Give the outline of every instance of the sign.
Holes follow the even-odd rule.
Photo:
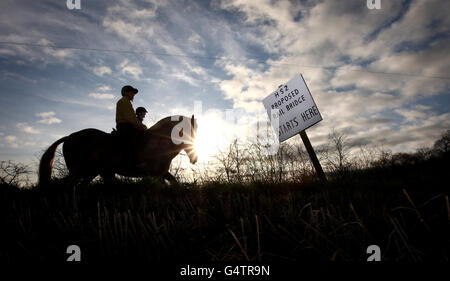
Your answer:
[[[278,133],[280,143],[321,121],[322,117],[302,76],[300,73],[288,82],[282,85],[275,91],[265,98],[263,102],[274,130]]]

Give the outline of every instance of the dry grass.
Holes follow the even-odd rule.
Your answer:
[[[189,184],[167,187],[147,178],[137,182],[120,181],[108,187],[101,183],[75,187],[60,180],[43,190],[39,188],[23,189],[4,184],[0,188],[1,227],[0,262],[19,262],[25,260],[66,261],[66,246],[74,244],[81,246],[83,261],[101,261],[105,260],[179,262],[223,261],[227,262],[248,261],[268,262],[277,261],[366,261],[366,248],[373,244],[380,246],[383,261],[412,261],[435,260],[448,261],[450,248],[449,238],[450,214],[448,199],[447,177],[448,157],[416,164],[376,168],[329,175],[330,182],[284,183],[251,182],[247,184],[215,182],[201,185]]]

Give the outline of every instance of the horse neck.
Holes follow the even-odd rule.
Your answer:
[[[147,137],[152,138],[150,137],[169,138],[170,140],[171,136],[171,133],[173,129],[173,128],[176,124],[173,123],[175,122],[166,122],[162,124],[159,124],[159,126],[158,123],[151,127],[146,130],[147,136]],[[158,125],[158,129],[157,127],[155,130],[154,126],[156,126]]]
[[[168,144],[169,143],[172,144],[168,148],[172,151],[177,154],[182,150],[184,149],[184,147],[183,143],[178,145],[173,142],[171,138],[171,134],[173,129],[176,124],[177,126],[177,122],[167,122],[166,124],[162,124],[159,128],[155,129],[150,128],[145,132],[147,132],[146,137],[149,139],[153,138],[157,138],[161,141],[162,140],[166,140]]]
[[[178,145],[172,142],[171,136],[173,128],[181,122],[184,121],[182,120],[188,117],[184,116],[180,116],[181,119],[174,121],[172,121],[172,117],[171,116],[163,119],[159,121],[153,126],[148,129],[147,130],[148,134],[147,135],[148,138],[152,138],[156,137],[157,138],[170,140],[171,145],[171,149],[172,151],[176,151],[178,153],[186,147],[187,146],[183,143],[179,144]],[[191,132],[183,132],[188,134]]]

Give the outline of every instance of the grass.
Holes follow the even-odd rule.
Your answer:
[[[200,262],[219,261],[230,262],[253,261],[261,262],[350,261],[365,262],[368,257],[366,250],[369,245],[379,245],[383,261],[448,261],[450,256],[450,220],[447,157],[409,164],[330,174],[328,183],[313,181],[301,184],[287,183],[272,184],[257,182],[243,184],[213,183],[202,185],[185,184],[166,186],[147,178],[138,182],[122,181],[109,185],[98,183],[76,187],[61,180],[55,181],[45,189],[38,188],[24,189],[4,184],[0,186],[0,262],[45,261],[63,262],[67,259],[66,248],[73,243],[81,247],[83,262],[103,261],[186,262]]]

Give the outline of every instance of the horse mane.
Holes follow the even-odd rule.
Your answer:
[[[172,116],[169,116],[164,118],[160,120],[155,124],[148,129],[146,130],[150,133],[155,133],[161,130],[169,128],[172,128],[177,124],[183,120],[182,118],[188,118],[188,117],[180,115],[174,115],[179,118],[175,119],[177,120],[172,120]]]

